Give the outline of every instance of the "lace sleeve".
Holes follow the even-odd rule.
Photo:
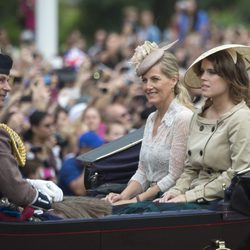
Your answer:
[[[162,192],[164,192],[174,185],[176,181],[180,176],[182,173],[184,168],[186,155],[187,140],[189,131],[189,127],[192,116],[192,112],[190,111],[182,111],[184,112],[180,112],[176,117],[174,125],[173,123],[174,128],[173,133],[173,138],[171,146],[169,164],[169,174],[160,181],[157,183]]]

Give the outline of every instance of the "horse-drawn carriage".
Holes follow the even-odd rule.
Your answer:
[[[224,249],[243,250],[250,249],[250,217],[237,212],[231,209],[229,202],[222,202],[214,209],[207,208],[199,209],[182,209],[177,207],[175,210],[124,214],[114,214],[96,219],[77,219],[53,220],[37,222],[0,222],[0,243],[1,249],[39,250],[58,249],[62,250],[67,249],[108,250],[118,249],[123,250],[128,249],[133,250],[144,249],[142,250],[163,249],[190,249],[194,250]],[[89,172],[88,179],[98,186],[102,181],[106,181],[103,166],[110,170],[112,178],[117,179],[121,176],[129,178],[135,169],[137,163],[143,131],[143,128],[114,142],[108,144],[79,157],[85,165],[95,170]],[[121,158],[123,162],[128,162],[123,166],[118,166],[124,175],[112,175],[114,172],[119,173],[119,171],[113,171],[116,166],[110,166],[110,162],[116,163],[121,162]],[[219,247],[211,247],[224,241],[227,248]],[[127,163],[129,167],[124,167]],[[126,154],[130,151],[130,155]]]

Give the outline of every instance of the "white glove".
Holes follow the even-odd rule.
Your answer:
[[[58,202],[63,200],[63,193],[61,189],[53,182],[51,181],[39,180],[27,179],[28,182],[36,189],[47,196],[50,200],[52,202]]]

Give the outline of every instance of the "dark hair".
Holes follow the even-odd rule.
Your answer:
[[[2,54],[0,51],[0,74],[2,74],[9,75],[10,71],[10,70],[12,67],[13,62],[12,58],[8,55],[6,54]]]
[[[20,170],[24,178],[31,178],[31,175],[36,173],[36,172],[39,168],[40,167],[42,166],[42,162],[38,159],[36,158],[32,160],[28,159],[27,160],[24,168],[20,168]]]
[[[30,115],[29,120],[31,127],[34,126],[39,126],[39,125],[44,118],[50,115],[47,112],[43,111],[36,110]],[[32,128],[29,128],[24,135],[24,139],[25,141],[29,141],[32,140],[33,135]]]
[[[215,72],[221,77],[229,83],[229,92],[230,96],[235,104],[237,104],[243,100],[245,100],[246,104],[250,107],[250,85],[249,76],[247,71],[246,66],[242,57],[238,52],[237,55],[237,61],[235,64],[232,59],[229,53],[225,50],[213,54],[205,58],[212,63],[214,67]],[[199,76],[201,75],[201,60],[194,68],[195,73]]]
[[[31,114],[29,118],[30,124],[32,126],[38,126],[44,118],[48,116],[50,114],[46,113],[48,112],[42,111],[37,110],[35,111]]]
[[[57,106],[56,111],[55,109],[54,115],[55,123],[57,121],[60,113],[65,113],[68,117],[68,112],[69,114],[68,110],[60,106]]]

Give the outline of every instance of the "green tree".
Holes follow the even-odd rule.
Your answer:
[[[7,32],[12,43],[16,44],[17,45],[19,41],[19,36],[22,29],[22,21],[19,10],[19,1],[8,1],[8,3],[5,2],[7,1],[0,1],[0,29],[5,29]]]
[[[93,37],[95,30],[99,28],[103,28],[109,31],[115,31],[119,32],[122,24],[123,14],[123,10],[125,6],[134,6],[138,8],[138,10],[145,9],[150,9],[154,12],[155,18],[155,24],[159,26],[160,28],[164,28],[168,19],[173,11],[175,0],[161,1],[163,0],[143,0],[145,1],[137,0],[102,0],[104,1],[96,0],[87,0],[79,2],[79,8],[81,12],[80,18],[76,24],[87,38],[90,42]]]
[[[249,13],[250,3],[248,0],[219,0],[221,1],[213,0],[202,0],[198,1],[200,7],[205,9],[208,10],[212,20],[215,23],[222,26],[237,26],[241,24],[245,26],[249,26],[250,17]]]

